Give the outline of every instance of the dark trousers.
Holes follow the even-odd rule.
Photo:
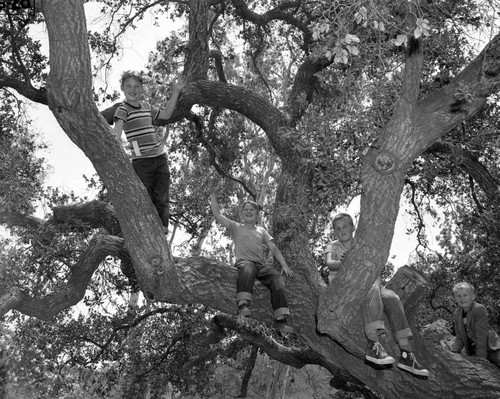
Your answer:
[[[136,173],[146,188],[151,199],[156,208],[162,222],[163,226],[167,227],[169,219],[169,197],[170,175],[166,153],[156,157],[150,158],[141,158],[132,160],[133,167]]]
[[[270,266],[265,266],[260,263],[248,261],[239,261],[234,265],[238,268],[237,285],[237,298],[238,304],[243,303],[251,303],[253,296],[253,290],[255,279],[260,281],[270,290],[271,296],[271,300],[274,316],[277,319],[290,314],[285,295],[285,285],[284,280],[280,273]]]

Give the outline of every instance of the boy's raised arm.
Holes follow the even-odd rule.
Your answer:
[[[216,220],[221,224],[227,228],[230,224],[231,220],[222,215],[220,211],[220,207],[217,198],[217,196],[220,190],[220,187],[217,182],[213,182],[211,186],[210,187],[210,200],[212,212]]]
[[[158,119],[162,119],[166,120],[170,119],[175,109],[177,101],[179,96],[186,84],[184,80],[180,80],[182,81],[176,82],[172,85],[172,94],[167,103],[166,107],[159,112]]]

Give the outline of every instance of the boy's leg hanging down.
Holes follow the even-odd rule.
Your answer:
[[[168,195],[170,182],[166,155],[163,157],[161,156],[153,158],[143,158],[131,160],[133,167],[137,175],[147,190],[149,196],[156,208],[162,222],[163,226],[168,227]],[[167,177],[164,172],[159,174],[158,167],[166,164],[168,175]],[[159,183],[167,185],[165,194],[165,187],[160,186],[160,191],[158,191],[158,187]],[[158,199],[161,196],[162,201],[159,207],[158,203]],[[159,180],[162,175],[163,181]]]
[[[413,349],[411,341],[413,335],[404,312],[404,309],[401,301],[398,295],[393,291],[382,287],[380,291],[384,310],[387,316],[396,341],[401,349],[412,353]]]
[[[381,295],[379,282],[377,281],[370,289],[367,294],[365,303],[363,307],[363,319],[365,327],[365,332],[368,341],[365,359],[370,362],[380,365],[387,365],[395,363],[395,359],[387,354],[382,344],[385,334],[385,327],[383,319],[383,312],[384,310]]]
[[[237,267],[238,271],[236,286],[237,292],[237,296],[236,298],[238,306],[238,314],[244,316],[249,316],[250,312],[248,308],[251,304],[253,297],[253,288],[255,281],[257,273],[257,267],[255,263],[250,261],[239,261],[234,265]]]
[[[277,321],[286,320],[290,313],[286,299],[285,290],[285,285],[284,280],[281,274],[273,268],[271,266],[257,265],[257,273],[256,278],[260,281],[270,290],[271,296],[271,302],[273,310],[273,316]]]
[[[162,222],[163,226],[168,227],[169,221],[169,200],[170,174],[168,160],[166,154],[163,154],[155,158],[155,171],[153,185],[152,200],[156,208]]]
[[[152,198],[153,190],[154,176],[155,172],[154,169],[154,165],[151,159],[147,158],[141,158],[132,160],[132,165],[134,169],[136,174],[139,178],[145,187],[147,191],[150,198]]]
[[[396,341],[401,351],[401,356],[397,363],[398,367],[415,375],[427,377],[430,373],[419,364],[413,351],[412,338],[413,335],[404,312],[404,308],[398,295],[391,290],[381,288],[381,297],[384,309],[387,316]]]

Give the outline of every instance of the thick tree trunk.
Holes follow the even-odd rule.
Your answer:
[[[149,298],[166,298],[178,291],[179,283],[166,238],[158,216],[144,187],[136,175],[120,143],[109,129],[109,125],[100,116],[92,97],[92,79],[85,13],[83,7],[83,0],[48,0],[43,2],[43,12],[46,18],[50,47],[50,71],[47,90],[49,107],[63,129],[70,138],[90,159],[108,191],[120,223],[122,231],[135,267],[140,286]]]

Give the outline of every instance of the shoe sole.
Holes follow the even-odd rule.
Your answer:
[[[370,362],[379,365],[386,365],[393,364],[395,363],[395,359],[389,356],[389,357],[382,359],[373,358],[369,356],[365,356],[365,359]]]
[[[411,367],[407,366],[403,364],[398,363],[397,365],[399,368],[409,372],[415,375],[427,377],[429,376],[429,374],[428,370],[421,370],[415,369]]]

